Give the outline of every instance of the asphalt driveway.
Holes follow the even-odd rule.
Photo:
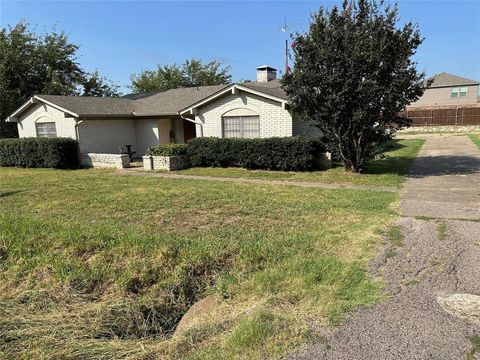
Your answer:
[[[388,243],[382,254],[372,265],[372,277],[381,274],[384,278],[390,299],[374,306],[362,308],[350,316],[344,325],[332,333],[326,332],[321,341],[311,345],[303,352],[289,355],[289,359],[472,359],[480,358],[480,354],[475,353],[470,337],[480,335],[480,285],[480,150],[465,136],[429,136],[410,172],[410,177],[401,192],[400,212],[402,216],[397,223],[404,235],[403,244],[394,248]]]

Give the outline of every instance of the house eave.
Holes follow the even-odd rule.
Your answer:
[[[442,88],[458,87],[471,86],[479,86],[480,84],[480,83],[470,83],[466,84],[453,84],[445,85],[431,86],[427,87],[427,89]]]

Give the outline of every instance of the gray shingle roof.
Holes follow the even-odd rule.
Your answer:
[[[454,86],[467,85],[479,85],[480,83],[478,81],[465,78],[444,72],[432,76],[433,81],[429,88],[444,87]]]
[[[238,84],[238,85],[268,94],[269,95],[277,97],[285,100],[289,100],[287,95],[281,87],[281,84],[279,80],[273,80],[268,82],[249,82]]]
[[[80,116],[125,116],[152,116],[175,115],[180,111],[233,85],[219,85],[194,87],[173,89],[161,92],[135,93],[116,98],[110,97],[92,97],[70,96],[48,95],[35,95],[37,98],[42,99]],[[252,82],[237,84],[244,87],[286,100],[288,99],[278,80],[263,83]]]
[[[205,86],[173,89],[162,92],[157,92],[147,96],[143,96],[136,94],[127,95],[127,98],[136,98],[139,100],[135,100],[135,113],[137,116],[146,115],[166,115],[177,114],[180,110],[209,96],[229,86],[230,85],[216,85],[212,86]]]
[[[59,106],[65,109],[84,116],[89,115],[131,115],[133,111],[135,101],[127,98],[99,97],[64,96],[54,95],[36,95],[36,97],[40,98]]]

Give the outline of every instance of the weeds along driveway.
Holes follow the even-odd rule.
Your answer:
[[[365,307],[353,314],[341,328],[299,354],[292,354],[289,359],[475,359],[479,357],[480,321],[480,274],[480,150],[466,136],[446,136],[442,137],[428,137],[410,172],[410,176],[401,192],[400,218],[397,225],[402,234],[388,244],[383,254],[372,265],[372,276],[384,275],[387,290],[391,297],[388,301],[371,307]]]

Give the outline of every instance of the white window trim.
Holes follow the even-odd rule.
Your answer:
[[[35,124],[36,136],[39,137],[57,137],[57,133],[56,124],[54,121],[46,122],[48,121],[43,121],[41,122],[36,122]],[[48,131],[43,132],[39,132],[39,125],[46,125],[44,124],[52,125],[53,123],[54,132],[52,131],[48,132]]]
[[[221,117],[222,135],[223,138],[231,138],[235,138],[235,136],[229,136],[227,137],[225,131],[225,119],[234,118],[254,118],[258,119],[258,132],[257,136],[251,137],[246,137],[242,135],[244,131],[243,127],[238,130],[240,136],[236,137],[239,138],[260,138],[260,116],[258,115],[235,116],[230,116],[226,115]],[[237,131],[235,130],[228,130],[231,131]],[[242,124],[242,122],[239,123]]]
[[[451,98],[466,98],[468,95],[468,86],[458,86],[456,87],[452,87],[451,90]],[[466,91],[461,91],[464,90]],[[465,95],[462,95],[463,94]]]

